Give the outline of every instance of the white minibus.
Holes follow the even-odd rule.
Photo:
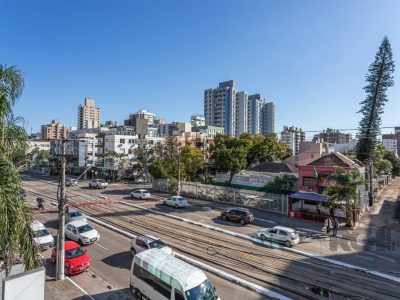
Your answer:
[[[131,267],[130,282],[131,289],[138,299],[165,300],[220,300],[216,293],[215,287],[209,282],[205,274],[199,269],[189,264],[184,261],[173,256],[167,252],[157,248],[144,251],[134,256]]]

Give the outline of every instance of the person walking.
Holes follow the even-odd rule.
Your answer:
[[[332,226],[333,236],[336,237],[338,229],[339,229],[339,223],[336,217],[332,220]]]
[[[327,217],[324,224],[326,229],[326,234],[329,235],[331,230],[332,224],[331,225],[331,220],[328,216],[328,219]]]

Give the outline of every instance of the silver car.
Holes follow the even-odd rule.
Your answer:
[[[286,227],[280,226],[276,226],[272,228],[266,228],[261,230],[257,233],[257,237],[261,239],[262,240],[269,240],[274,241],[285,244],[285,246],[290,247],[295,245],[299,243],[300,242],[300,238],[298,234],[294,229]]]

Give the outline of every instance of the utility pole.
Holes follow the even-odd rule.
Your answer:
[[[177,196],[180,196],[181,182],[181,150],[182,149],[178,148],[178,181]]]
[[[61,163],[60,174],[60,181],[59,183],[60,191],[58,199],[59,221],[59,229],[58,233],[57,246],[57,251],[56,274],[56,280],[63,280],[65,276],[64,272],[65,270],[65,253],[64,249],[65,243],[65,221],[66,199],[65,172],[66,170],[66,154],[65,148],[66,144],[65,141],[61,141],[61,152],[60,159]]]
[[[373,185],[373,163],[371,159],[369,162],[369,206],[373,206],[374,202]]]

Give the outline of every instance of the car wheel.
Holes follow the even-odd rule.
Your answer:
[[[291,247],[292,246],[290,241],[285,241],[285,246],[287,247]]]
[[[133,199],[134,197],[131,193],[130,197]]]
[[[263,234],[261,234],[260,237],[261,240],[265,241],[266,240],[266,236]]]
[[[78,239],[78,244],[81,246],[83,246],[83,243],[81,239]]]
[[[222,220],[226,221],[227,219],[227,218],[224,214],[222,217]]]
[[[136,252],[134,248],[131,248],[131,255],[134,256],[136,255]]]
[[[176,210],[178,207],[178,205],[176,203],[175,206]]]
[[[240,222],[241,225],[245,225],[246,223],[244,219],[241,219]]]

